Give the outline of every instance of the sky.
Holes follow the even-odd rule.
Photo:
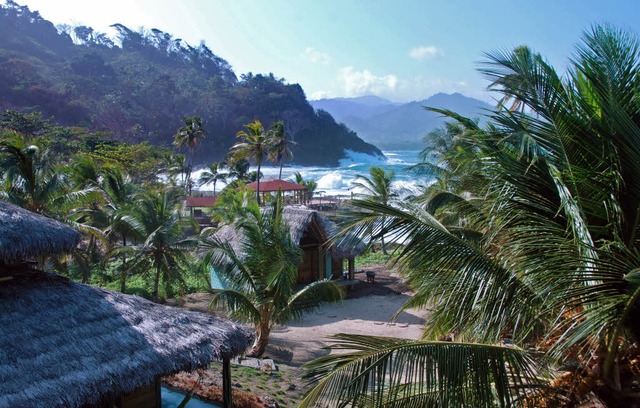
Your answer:
[[[110,25],[120,23],[132,29],[157,28],[196,46],[203,40],[214,53],[228,61],[238,76],[244,73],[271,73],[289,83],[299,83],[309,99],[375,95],[397,102],[419,101],[439,92],[457,92],[491,102],[495,97],[485,89],[489,82],[477,71],[488,52],[505,51],[524,44],[544,55],[556,68],[563,70],[583,32],[596,23],[609,23],[637,34],[640,27],[640,0],[493,0],[489,2],[476,0],[110,0],[17,0],[19,4],[28,6],[55,24],[83,24],[102,32],[112,33]]]

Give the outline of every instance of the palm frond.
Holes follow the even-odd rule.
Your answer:
[[[341,334],[333,337],[329,349],[339,352],[325,356],[305,365],[304,379],[315,385],[299,406],[304,407],[323,405],[339,407],[354,406],[385,407],[390,406],[466,406],[481,407],[510,406],[527,392],[540,386],[540,369],[523,350],[516,348],[483,344],[417,341],[391,338]]]

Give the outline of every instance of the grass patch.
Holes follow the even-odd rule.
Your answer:
[[[385,265],[391,260],[393,260],[393,249],[390,244],[386,250],[390,253],[387,255],[385,255],[380,248],[375,247],[360,255],[355,258],[355,265],[356,269],[365,268],[374,265]]]

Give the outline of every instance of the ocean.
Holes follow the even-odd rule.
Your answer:
[[[351,152],[347,151],[348,158],[341,160],[338,167],[284,166],[282,173],[283,180],[292,179],[295,172],[300,172],[304,179],[311,179],[317,182],[316,196],[347,196],[359,192],[354,189],[353,183],[357,175],[369,176],[369,167],[377,166],[393,170],[396,176],[393,186],[400,195],[404,196],[418,192],[418,187],[430,184],[434,179],[429,176],[419,176],[407,171],[407,168],[418,163],[419,150],[392,150],[383,152],[386,158]],[[278,177],[279,167],[262,165],[263,180],[274,179]],[[212,191],[213,185],[199,187],[200,190]],[[194,180],[198,179],[201,171],[197,170],[193,175]],[[224,184],[218,183],[216,187],[217,192],[223,188]],[[257,170],[253,166],[250,171]]]

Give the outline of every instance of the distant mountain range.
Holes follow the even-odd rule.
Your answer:
[[[424,106],[448,109],[470,118],[480,118],[484,110],[492,107],[485,102],[456,93],[452,94],[438,93],[424,100],[402,104],[393,102],[376,96],[367,96],[352,98],[338,98],[309,101],[315,109],[321,109],[328,112],[339,122],[343,123],[358,134],[364,141],[371,143],[382,149],[419,149],[424,147],[422,140],[427,133],[442,125],[446,119],[439,114],[425,110]]]

